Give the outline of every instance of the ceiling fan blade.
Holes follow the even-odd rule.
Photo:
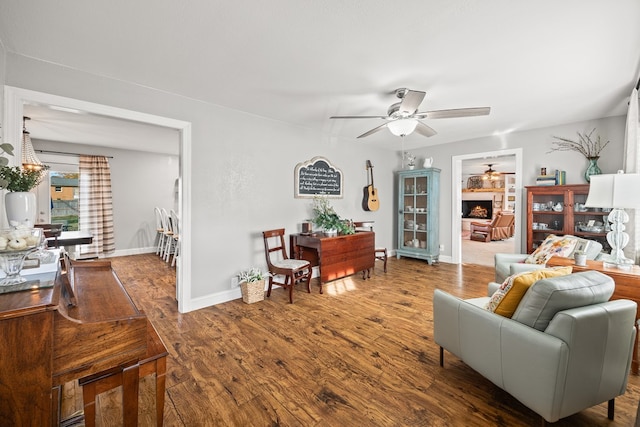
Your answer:
[[[436,119],[447,118],[452,118],[465,117],[476,116],[489,115],[491,108],[489,107],[477,107],[473,108],[466,108],[454,109],[438,110],[423,112],[416,113],[415,117],[418,118]]]
[[[363,138],[369,136],[382,130],[387,127],[387,123],[385,123],[368,131],[357,137],[358,138]]]
[[[434,129],[423,123],[419,121],[418,120],[417,125],[415,131],[416,132],[426,137],[430,137],[436,135],[437,133]]]
[[[388,116],[331,116],[330,119],[388,119]]]
[[[425,92],[419,91],[408,90],[404,95],[400,104],[398,112],[403,113],[414,114],[417,110],[420,104],[425,96]]]

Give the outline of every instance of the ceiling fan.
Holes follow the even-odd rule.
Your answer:
[[[494,181],[499,179],[501,173],[497,171],[492,169],[493,164],[487,164],[488,168],[488,169],[484,171],[484,174],[482,178],[484,180],[490,180]]]
[[[418,112],[418,107],[425,97],[426,93],[422,91],[416,91],[404,88],[395,89],[395,94],[401,101],[393,104],[388,108],[387,116],[331,116],[330,119],[382,119],[387,121],[387,122],[368,131],[357,137],[358,138],[366,137],[386,128],[394,135],[403,137],[410,134],[414,131],[426,137],[430,137],[438,133],[433,129],[418,119],[433,119],[452,118],[487,115],[490,113],[490,107],[482,107],[438,110]]]

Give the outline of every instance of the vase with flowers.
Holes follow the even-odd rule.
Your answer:
[[[33,226],[36,216],[36,195],[30,191],[39,185],[45,174],[46,166],[38,170],[23,168],[19,166],[8,166],[8,159],[3,156],[0,159],[0,189],[5,189],[9,191],[5,196],[5,208],[7,215],[7,219],[10,225],[15,226],[22,224]],[[13,146],[10,144],[0,144],[1,155],[6,153],[13,156]]]
[[[553,146],[551,151],[575,151],[583,155],[589,162],[584,175],[586,181],[590,183],[590,176],[601,174],[602,172],[597,163],[601,152],[610,142],[609,140],[603,143],[599,134],[594,139],[592,136],[595,131],[595,127],[590,133],[583,133],[577,132],[578,137],[577,141],[566,138],[554,136],[555,140],[552,142]]]

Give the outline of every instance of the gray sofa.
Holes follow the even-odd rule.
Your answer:
[[[525,264],[524,260],[530,255],[524,254],[497,253],[494,257],[495,259],[495,282],[502,284],[507,277],[517,273],[538,269],[545,268],[545,265],[531,264]],[[578,250],[582,251],[587,255],[587,259],[594,260],[600,256],[602,249],[602,244],[596,241],[584,239],[577,237],[568,235],[565,237],[575,237],[578,241],[574,251],[567,257],[573,257],[573,253]]]
[[[615,286],[611,278],[595,270],[558,277],[539,280],[528,289],[511,318],[505,318],[483,308],[490,297],[463,300],[436,289],[433,302],[434,324],[434,340],[440,347],[440,362],[443,367],[445,349],[548,421],[553,422],[603,402],[609,402],[609,418],[613,419],[614,398],[625,393],[636,332],[634,326],[637,303],[629,300],[609,301]]]

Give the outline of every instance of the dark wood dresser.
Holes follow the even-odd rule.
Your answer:
[[[329,238],[322,233],[316,233],[312,235],[294,234],[290,235],[290,249],[293,258],[309,260],[312,266],[319,266],[320,292],[322,294],[322,285],[327,282],[348,276],[363,271],[363,278],[367,278],[375,262],[375,233],[370,231],[364,231],[349,235],[343,235]]]

